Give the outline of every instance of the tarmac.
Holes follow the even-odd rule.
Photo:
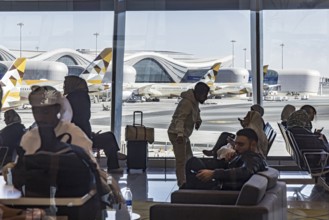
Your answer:
[[[190,139],[193,149],[196,155],[202,154],[201,151],[206,148],[210,149],[215,143],[221,132],[225,131],[234,133],[241,128],[238,117],[243,118],[246,114],[252,104],[252,102],[245,98],[225,98],[221,99],[213,99],[207,100],[205,104],[200,105],[201,115],[203,121],[199,131],[194,131]],[[123,103],[122,110],[122,119],[121,140],[122,152],[125,153],[125,142],[124,138],[125,126],[133,123],[133,111],[143,111],[143,124],[148,127],[155,127],[155,143],[149,145],[149,156],[159,157],[164,156],[173,156],[172,148],[167,135],[167,129],[171,120],[172,115],[177,105],[178,99],[161,99],[160,102]],[[311,104],[316,108],[318,113],[313,124],[314,128],[320,128],[324,127],[323,133],[328,136],[329,134],[328,124],[329,114],[329,96],[315,96],[305,100],[295,99],[290,96],[288,101],[264,101],[263,104],[265,111],[264,118],[265,122],[269,122],[277,133],[277,136],[271,149],[269,155],[272,156],[287,156],[288,154],[277,124],[280,120],[281,111],[285,104],[290,104],[294,105],[298,108],[305,104]],[[110,111],[103,111],[103,105],[110,106],[110,102],[102,102],[98,103],[92,103],[91,113],[91,122],[93,131],[110,131],[111,118]],[[34,121],[31,109],[16,109],[22,119],[23,124],[28,128]],[[5,126],[2,119],[0,122],[0,129]]]

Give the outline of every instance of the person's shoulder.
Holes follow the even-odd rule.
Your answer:
[[[38,128],[39,127],[36,127],[32,128],[28,130],[25,130],[27,131],[23,134],[22,139],[23,140],[24,138],[24,140],[26,139],[33,138],[37,135],[39,135]]]
[[[60,120],[57,126],[59,129],[64,130],[73,130],[78,129],[80,128],[73,123],[68,121],[62,120]]]
[[[59,126],[60,124],[60,130],[67,131],[68,133],[72,133],[76,134],[76,135],[81,133],[84,134],[83,130],[79,127],[73,123],[72,122],[64,121],[61,120]]]

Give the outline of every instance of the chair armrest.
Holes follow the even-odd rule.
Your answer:
[[[329,172],[329,168],[328,163],[329,153],[324,151],[303,151],[303,155],[305,159],[310,174],[315,175],[313,174],[320,175],[321,175]]]
[[[240,191],[216,190],[177,190],[171,194],[171,201],[172,203],[193,204],[215,204],[219,205],[223,204],[228,205],[234,205],[239,195]]]

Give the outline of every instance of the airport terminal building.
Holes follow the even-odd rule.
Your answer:
[[[224,66],[230,61],[230,57],[222,59],[198,59],[189,54],[173,52],[166,52],[158,51],[150,52],[130,51],[125,55],[124,70],[124,82],[130,81],[135,73],[135,80],[132,82],[141,83],[189,83],[199,81],[207,72],[214,63],[218,62],[222,62]],[[28,51],[29,59],[27,63],[24,79],[38,79],[43,78],[48,79],[64,77],[66,75],[78,75],[93,61],[94,57],[89,50],[74,50],[65,48],[41,53],[36,51]],[[0,75],[3,75],[8,69],[17,56],[1,45],[0,50]],[[109,67],[104,77],[104,83],[111,83],[111,67]]]
[[[125,54],[124,71],[124,77],[123,82],[134,83],[193,83],[199,81],[207,72],[212,65],[217,62],[223,62],[215,80],[216,83],[247,83],[251,81],[250,74],[246,68],[232,67],[228,68],[231,57],[220,59],[199,59],[190,54],[164,51],[130,51]],[[67,75],[79,75],[93,60],[95,55],[89,50],[74,50],[66,48],[45,52],[29,51],[25,53],[30,56],[25,69],[24,79],[30,80],[37,79],[61,80]],[[320,72],[313,70],[294,70],[269,70],[264,77],[264,82],[270,85],[279,84],[282,92],[288,92],[293,91],[303,93],[317,94],[319,88]],[[0,77],[7,71],[17,56],[7,48],[0,46]],[[111,67],[109,67],[103,79],[103,83],[111,83],[112,72]],[[296,81],[296,77],[301,80]]]

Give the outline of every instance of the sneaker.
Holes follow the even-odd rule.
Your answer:
[[[119,160],[126,160],[127,158],[128,157],[124,154],[119,152],[117,153],[118,159]]]
[[[115,173],[123,173],[124,170],[121,168],[117,168],[115,169],[107,169],[107,172],[110,173],[114,174]]]
[[[212,150],[204,150],[202,151],[204,155],[209,156],[214,156],[214,154]]]

